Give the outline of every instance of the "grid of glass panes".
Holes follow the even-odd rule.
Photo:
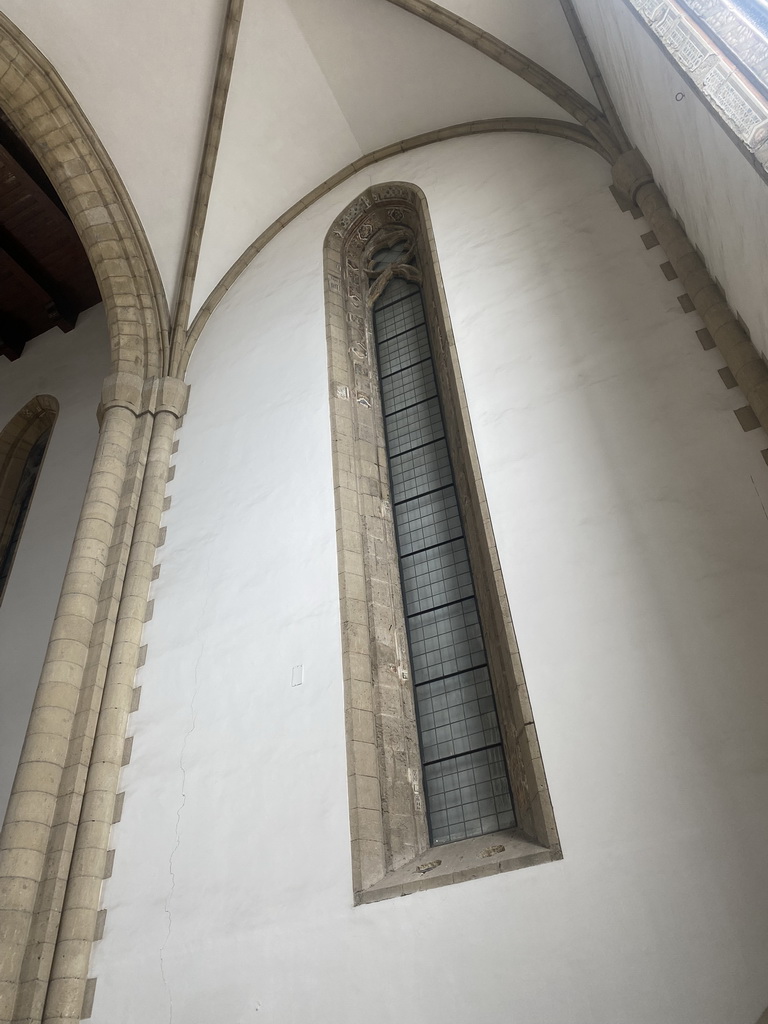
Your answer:
[[[514,825],[514,813],[467,550],[455,488],[419,285],[394,277],[374,305],[374,324],[405,612],[414,681],[429,825],[433,844],[438,844],[494,832]],[[390,250],[377,254],[377,269],[393,261],[399,252]]]

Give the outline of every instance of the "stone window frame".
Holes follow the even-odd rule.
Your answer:
[[[360,904],[562,858],[562,854],[482,480],[426,199],[419,187],[402,181],[370,186],[336,218],[324,242],[324,264],[333,461],[341,617],[354,903]],[[518,824],[514,829],[430,848],[423,796],[421,764],[401,591],[373,334],[367,263],[374,251],[400,232],[414,238],[447,432],[486,643]]]
[[[15,503],[17,493],[30,453],[40,438],[48,431],[49,437],[33,485],[30,503],[23,517],[4,585],[0,582],[0,603],[1,605],[21,542],[27,516],[37,488],[50,443],[50,437],[58,415],[59,402],[52,395],[39,395],[30,400],[6,425],[0,432],[0,559],[4,557],[17,523]]]

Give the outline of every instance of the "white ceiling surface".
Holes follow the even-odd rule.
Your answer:
[[[467,120],[507,116],[536,116],[573,120],[560,107],[519,78],[445,32],[383,0],[246,0],[193,301],[193,313],[239,255],[272,221],[316,185],[365,152],[410,136]],[[134,0],[130,3],[100,0],[3,0],[3,10],[50,59],[81,105],[112,158],[139,212],[173,306],[201,151],[225,5],[224,0]],[[592,98],[591,87],[557,0],[450,0],[450,9],[510,43]]]
[[[768,355],[768,295],[765,273],[768,262],[768,187],[716,120],[709,107],[700,101],[647,31],[620,0],[606,5],[600,0],[577,0],[577,7],[619,113],[632,141],[641,149],[672,206],[684,222],[689,237],[700,248],[712,274],[720,281],[730,305],[740,314],[752,333],[752,340],[764,355]],[[684,98],[678,102],[674,97],[682,91]]]
[[[176,0],[172,3],[155,0],[68,0],[56,4],[48,0],[2,0],[2,11],[29,36],[55,67],[80,104],[118,169],[145,227],[169,296],[174,294],[199,161],[222,24],[222,0]]]
[[[494,35],[551,71],[591,102],[597,104],[595,93],[559,0],[456,0],[442,0],[440,5]]]
[[[284,0],[246,0],[242,19],[191,309],[195,312],[230,266],[264,228],[324,179],[363,153],[324,75]]]
[[[241,253],[271,222],[315,186],[365,152],[426,131],[469,120],[507,116],[536,116],[572,120],[562,109],[530,85],[458,39],[383,0],[246,0],[221,143],[192,306],[194,312]],[[508,36],[514,27],[505,15]],[[525,16],[525,25],[535,22],[535,16]]]
[[[362,148],[367,151],[419,132],[479,117],[526,115],[570,119],[563,109],[532,86],[457,38],[384,0],[327,0],[319,5],[316,0],[284,0],[297,19]]]

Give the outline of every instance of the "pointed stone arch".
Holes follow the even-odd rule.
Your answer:
[[[316,202],[363,169],[396,155],[452,139],[478,136],[491,133],[529,133],[561,138],[590,148],[611,164],[611,156],[587,129],[575,123],[555,119],[519,117],[484,119],[452,125],[420,134],[377,149],[347,165],[305,195],[266,228],[229,268],[197,312],[187,332],[183,347],[174,350],[171,372],[181,377],[185,374],[193,349],[212,314],[227,292],[247,267],[280,231]]]
[[[168,313],[166,299],[152,252],[137,214],[116,169],[80,107],[53,66],[8,17],[0,14],[0,106],[41,164],[60,197],[78,233],[95,274],[106,309],[114,371],[126,371],[145,377],[162,376],[168,362]]]
[[[461,40],[524,80],[557,104],[583,126],[595,140],[609,155],[612,163],[629,146],[628,141],[594,61],[585,36],[577,30],[578,18],[569,1],[561,0],[565,15],[584,60],[603,110],[596,107],[570,86],[548,69],[495,36],[457,14],[439,5],[432,0],[387,0],[392,4]]]

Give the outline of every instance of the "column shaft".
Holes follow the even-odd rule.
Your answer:
[[[60,788],[55,822],[50,834],[46,862],[21,972],[14,1017],[15,1024],[39,1024],[42,1016],[76,832],[78,826],[97,722],[136,517],[153,424],[153,415],[146,413],[136,418],[121,501],[80,690],[78,709],[74,720],[67,761]]]
[[[180,410],[177,404],[172,410],[160,407],[154,416],[154,424],[104,688],[78,829],[46,998],[43,1020],[48,1024],[79,1021],[106,862],[134,682],[161,519],[174,434]],[[184,387],[178,380],[167,383]]]
[[[117,403],[106,408],[94,460],[67,568],[18,768],[0,838],[0,1024],[13,1021],[19,977],[43,873],[64,770],[95,618],[109,555],[133,434],[135,411]]]

